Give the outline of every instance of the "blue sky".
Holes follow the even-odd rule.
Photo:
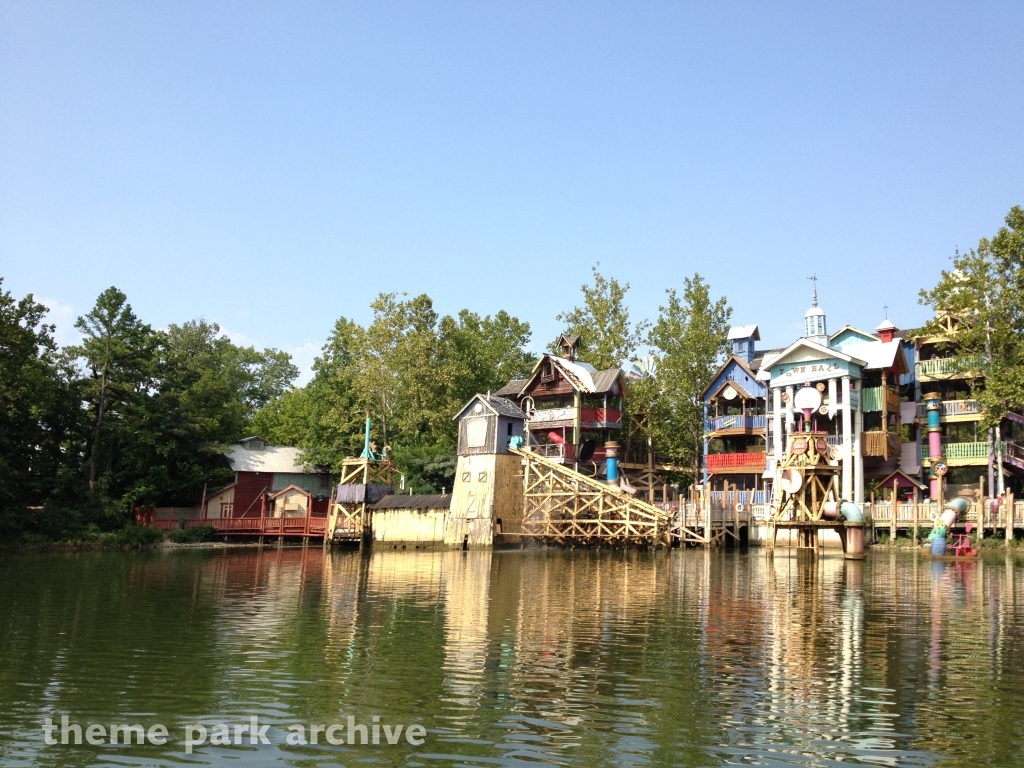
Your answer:
[[[554,315],[574,305],[593,265],[629,284],[634,316],[654,318],[665,291],[697,271],[730,300],[736,324],[760,323],[764,346],[784,345],[799,334],[814,272],[832,330],[850,323],[873,329],[883,317],[883,303],[901,328],[924,321],[917,290],[933,284],[956,246],[966,249],[997,230],[1010,206],[1024,203],[1024,3],[1002,3],[423,3],[39,2],[0,2],[0,275],[14,295],[32,293],[52,307],[61,340],[73,338],[71,323],[111,284],[125,291],[140,317],[157,327],[203,316],[244,342],[287,349],[306,367],[340,315],[367,322],[369,302],[382,291],[428,292],[440,312],[507,310],[532,324],[538,349],[559,331]]]

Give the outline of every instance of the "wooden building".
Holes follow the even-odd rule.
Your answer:
[[[728,485],[733,491],[764,492],[767,449],[767,388],[757,377],[756,371],[764,355],[755,349],[760,337],[758,325],[731,327],[727,337],[732,344],[732,354],[720,368],[715,377],[702,394],[705,424],[704,449],[704,483]],[[758,496],[754,503],[763,503]]]
[[[985,491],[989,495],[998,495],[1006,487],[1020,495],[1024,489],[1024,416],[1014,412],[1007,413],[999,427],[998,439],[993,430],[991,446],[988,432],[981,427],[982,409],[972,393],[985,385],[984,360],[964,356],[957,343],[957,332],[964,318],[948,312],[941,312],[932,324],[932,330],[914,335],[913,341],[917,354],[915,370],[918,387],[918,416],[922,432],[919,457],[924,479],[929,482],[931,496],[937,496],[939,479],[931,469],[941,459],[946,470],[940,481],[944,483],[944,496],[948,498],[977,485],[980,476],[991,476],[991,486]],[[928,409],[933,402],[936,406],[932,426],[928,422]]]
[[[545,354],[538,360],[529,376],[509,382],[494,395],[512,400],[529,417],[527,446],[536,453],[568,465],[576,465],[579,446],[588,439],[594,446],[593,462],[602,462],[605,456],[605,443],[614,439],[622,428],[622,405],[628,389],[627,377],[619,368],[599,371],[589,364],[576,359],[579,343],[579,335],[563,336],[559,339],[562,356]]]
[[[452,499],[451,495],[436,494],[432,495],[387,495],[369,509],[370,526],[374,545],[406,548],[425,549],[443,546],[445,528]]]
[[[467,403],[455,417],[459,424],[458,460],[452,499],[444,534],[444,541],[447,546],[468,548],[492,546],[497,536],[506,537],[521,530],[523,511],[523,476],[520,458],[508,451],[510,443],[519,443],[523,439],[526,414],[504,397],[478,394]]]
[[[332,477],[330,473],[310,472],[303,466],[301,449],[294,447],[272,446],[263,438],[255,436],[246,438],[231,446],[225,456],[235,475],[233,483],[208,495],[202,515],[204,519],[272,516],[274,495],[291,487],[304,491],[308,497],[308,513],[317,516],[327,516],[332,490]]]
[[[790,437],[797,433],[821,433],[839,460],[841,499],[864,502],[866,479],[885,477],[899,468],[903,452],[902,425],[915,406],[904,407],[900,381],[910,372],[902,339],[897,338],[895,325],[883,323],[878,337],[847,327],[834,337],[828,336],[825,311],[818,305],[815,289],[811,307],[805,314],[805,335],[782,351],[765,355],[757,374],[758,380],[768,385],[771,394],[767,406],[771,415],[768,432],[772,450],[767,462],[773,474],[789,450]],[[904,396],[913,390],[912,385],[902,391]]]

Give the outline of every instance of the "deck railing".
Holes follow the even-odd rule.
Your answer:
[[[751,471],[764,470],[766,463],[766,453],[761,452],[757,453],[732,453],[710,454],[706,456],[708,472],[714,472],[726,470]]]
[[[988,442],[963,442],[961,443],[942,443],[942,457],[947,460],[988,460]],[[921,462],[929,461],[930,450],[928,444],[921,444]],[[999,451],[1000,444],[994,443],[994,450]]]
[[[536,410],[530,420],[531,427],[534,427],[552,422],[573,421],[574,417],[574,409],[570,407],[566,408],[554,408],[540,409]]]
[[[979,414],[981,411],[980,406],[977,400],[954,400],[942,401],[941,416],[954,416]],[[917,414],[920,416],[926,416],[927,411],[924,403],[917,404]]]
[[[580,419],[583,424],[621,425],[622,419],[621,411],[616,409],[596,408],[580,408]]]
[[[764,415],[746,415],[736,414],[734,415],[721,416],[705,420],[705,431],[710,432],[727,429],[765,429],[767,425],[767,417]]]
[[[861,454],[865,457],[881,457],[888,458],[895,455],[899,455],[900,449],[900,436],[894,433],[878,431],[861,432]]]
[[[913,528],[916,518],[917,528],[931,528],[939,515],[940,511],[936,502],[898,502],[896,506],[896,528]],[[865,515],[869,517],[876,528],[892,527],[892,502],[876,500],[874,505],[868,503],[864,505]],[[993,508],[986,504],[986,509],[982,510],[980,525],[985,528],[1006,528],[1009,509],[1007,505],[999,505]],[[979,504],[975,501],[969,503],[967,511],[964,515],[960,515],[954,527],[965,527],[968,523],[974,526],[979,525]],[[1024,500],[1014,500],[1012,526],[1016,528],[1024,527]]]
[[[575,408],[570,407],[563,408],[552,408],[536,410],[530,420],[531,429],[539,429],[548,424],[560,422],[573,422],[576,414]],[[615,425],[621,425],[622,419],[622,413],[619,409],[591,408],[581,408],[579,413],[581,423],[586,424]]]
[[[219,534],[233,535],[310,536],[323,536],[326,530],[328,518],[308,515],[303,517],[269,517],[194,519],[185,520],[185,527],[211,527]]]
[[[979,371],[984,367],[983,359],[979,356],[938,358],[920,361],[916,364],[919,376],[947,376]]]
[[[710,498],[712,509],[717,510],[733,510],[736,504],[741,504],[745,506],[766,504],[769,500],[769,493],[763,489],[754,491],[710,491]]]

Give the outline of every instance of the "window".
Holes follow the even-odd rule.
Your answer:
[[[481,448],[486,446],[487,424],[487,418],[484,417],[466,419],[466,442],[468,448]]]
[[[507,433],[509,437],[513,436],[513,425],[511,421],[507,425]]]

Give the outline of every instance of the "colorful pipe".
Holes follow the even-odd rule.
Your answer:
[[[924,395],[927,418],[929,449],[929,459],[932,465],[942,459],[941,430],[941,413],[942,405],[941,396],[937,392]],[[932,499],[938,499],[942,478],[931,472],[930,477],[930,494]]]
[[[609,441],[605,443],[606,455],[606,477],[608,485],[618,485],[618,472],[617,461],[619,445],[616,441]]]

